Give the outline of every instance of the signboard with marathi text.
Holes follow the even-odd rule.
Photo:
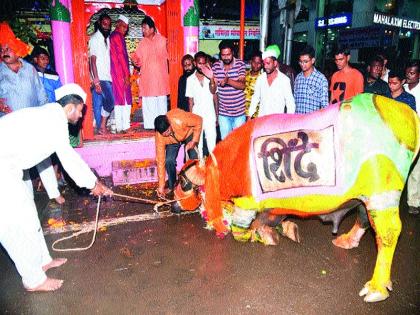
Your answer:
[[[395,33],[391,31],[385,29],[384,26],[376,25],[368,27],[347,29],[340,30],[339,35],[339,46],[349,49],[355,49],[373,47],[378,47],[391,46],[393,43]]]
[[[336,185],[336,165],[334,150],[334,126],[329,126],[321,130],[298,130],[263,136],[254,139],[253,146],[256,169],[259,182],[262,193],[272,192],[284,189],[300,187],[327,186],[332,186]]]
[[[216,40],[225,39],[240,39],[240,29],[239,25],[205,25],[200,23],[199,35],[199,39],[218,39]],[[244,35],[245,39],[252,39],[259,40],[261,35],[260,34],[260,26],[245,26]]]

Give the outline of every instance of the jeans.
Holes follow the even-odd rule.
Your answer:
[[[112,82],[108,81],[100,81],[100,85],[103,92],[99,94],[94,90],[96,89],[92,89],[93,103],[93,108],[94,116],[96,124],[96,128],[100,128],[102,120],[102,117],[108,117],[112,111],[114,107],[114,99],[112,89]]]
[[[176,165],[177,165],[176,161],[181,144],[185,144],[189,143],[192,139],[192,135],[191,135],[183,141],[175,144],[170,144],[166,146],[165,165],[166,171],[168,175],[168,188],[172,190],[175,185],[177,172],[176,171]],[[188,155],[190,159],[198,159],[197,151],[194,149],[188,150]]]
[[[235,117],[219,115],[219,124],[221,136],[222,141],[233,129],[234,129],[240,126],[245,123],[246,119],[245,115],[243,115]]]

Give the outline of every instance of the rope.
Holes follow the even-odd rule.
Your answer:
[[[56,248],[55,245],[61,242],[75,237],[82,234],[90,232],[90,229],[83,229],[80,231],[76,232],[69,236],[61,238],[53,242],[52,247],[53,250],[58,252],[81,251],[87,250],[92,247],[95,241],[98,227],[98,222],[100,205],[101,201],[101,196],[99,196],[97,204],[96,211],[95,224],[94,231],[91,242],[87,247],[67,248]],[[176,201],[185,199],[186,197],[179,199],[169,200],[161,201],[163,202],[147,199],[121,194],[114,193],[113,196],[115,196],[153,204],[155,204],[153,208],[155,213],[159,214],[158,208],[164,205],[172,203]]]
[[[81,251],[89,249],[94,243],[96,238],[98,223],[99,212],[101,200],[101,196],[99,196],[97,204],[96,213],[95,226],[93,236],[91,242],[87,247],[69,248],[59,249],[61,248],[55,248],[55,245],[65,240],[70,239],[77,236],[81,234],[88,233],[89,231],[82,230],[71,235],[66,237],[61,238],[55,241],[52,245],[52,249],[55,251],[60,252],[77,251]]]

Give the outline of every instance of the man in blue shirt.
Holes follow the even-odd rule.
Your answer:
[[[306,114],[320,109],[326,107],[328,104],[328,82],[325,76],[314,67],[315,61],[315,53],[314,48],[308,45],[299,53],[299,64],[302,70],[297,76],[294,85],[294,94],[296,106],[296,113]]]
[[[0,117],[12,112],[29,107],[37,107],[48,103],[47,95],[36,70],[31,64],[22,59],[25,56],[30,52],[27,44],[16,38],[13,32],[8,24],[4,22],[0,24],[0,58],[2,61],[0,64]],[[58,184],[50,158],[46,158],[37,165],[37,169],[46,190],[50,199],[54,198],[60,205],[66,201],[58,189]],[[33,191],[32,183],[28,170],[25,170],[24,179],[31,193]]]
[[[391,70],[388,75],[388,84],[390,91],[386,96],[400,102],[406,103],[408,105],[416,112],[416,100],[414,96],[404,90],[403,84],[405,83],[405,75],[396,71]]]
[[[55,93],[54,93],[56,89],[62,86],[60,79],[57,73],[51,68],[49,64],[50,60],[48,52],[43,48],[39,46],[36,46],[33,51],[32,54],[33,59],[33,63],[38,72],[38,74],[41,80],[47,94],[49,102],[55,102]]]

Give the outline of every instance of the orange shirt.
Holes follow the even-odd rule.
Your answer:
[[[331,98],[331,103],[336,103],[350,98],[360,93],[363,93],[364,87],[364,80],[362,75],[357,69],[351,68],[345,72],[341,70],[334,73],[332,77],[330,86]]]
[[[173,136],[166,137],[162,136],[159,132],[155,132],[156,158],[158,170],[158,175],[159,187],[163,188],[165,184],[165,177],[166,145],[178,143],[184,141],[192,134],[192,141],[198,143],[199,141],[202,128],[202,118],[199,116],[190,112],[186,112],[180,109],[176,108],[167,112],[166,116],[167,116],[173,131]]]
[[[133,61],[140,63],[139,93],[139,96],[143,96],[147,97],[152,96],[162,96],[170,94],[169,84],[168,63],[167,41],[166,38],[156,33],[151,39],[147,38],[143,38],[139,43],[135,51],[132,55]]]

